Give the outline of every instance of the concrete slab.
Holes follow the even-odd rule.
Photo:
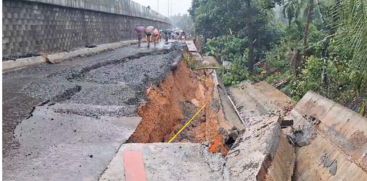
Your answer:
[[[128,46],[137,43],[137,41],[135,40],[131,40],[127,41],[117,42],[111,43],[98,45],[97,47],[91,48],[81,48],[73,51],[67,52],[62,52],[51,54],[40,56],[26,58],[22,58],[10,61],[3,61],[2,64],[2,68],[3,72],[7,72],[9,71],[16,70],[30,66],[48,62],[51,63],[57,63],[77,57],[81,57],[94,55],[102,52]]]
[[[136,152],[143,153],[144,163],[144,170],[149,181],[162,180],[185,180],[189,181],[194,180],[232,180],[257,180],[261,179],[276,180],[291,180],[295,158],[294,148],[288,143],[286,137],[281,132],[277,116],[270,117],[262,122],[252,126],[237,140],[229,153],[225,158],[218,154],[212,154],[208,152],[208,147],[204,145],[191,143],[177,143],[171,144],[163,143],[141,144],[124,144],[120,149],[100,179],[104,181],[120,181],[127,180],[127,173],[130,168],[126,168],[126,152]]]
[[[267,106],[271,106],[272,109],[277,109],[280,111],[285,112],[289,111],[294,107],[295,103],[292,99],[282,92],[271,85],[263,81],[254,84],[255,89],[256,89],[264,96],[255,97],[258,99],[262,98],[261,102]]]
[[[307,138],[308,145],[300,148],[297,155],[297,166],[296,175],[298,179],[323,180],[364,180],[367,176],[367,119],[355,112],[313,92],[308,92],[297,104],[295,108],[291,111],[290,116],[294,121],[294,127],[303,130],[303,137]]]
[[[249,82],[244,82],[239,85],[231,87],[229,89],[229,94],[234,102],[240,113],[242,120],[244,120],[246,126],[250,126],[257,123],[262,121],[268,114],[278,115],[282,117],[288,112],[290,111],[294,104],[294,101],[280,91],[265,82],[261,82],[253,84]]]
[[[294,104],[294,101],[279,90],[269,84],[265,82],[259,82],[254,84],[246,83],[245,83],[239,86],[242,90],[245,90],[247,94],[255,99],[266,111],[266,112],[283,114],[288,111],[290,111]]]
[[[203,64],[209,66],[215,67],[219,67],[220,66],[219,64],[215,58],[216,57],[210,56],[203,56]]]
[[[196,60],[198,62],[202,63],[203,61],[203,59],[200,53],[195,52],[191,52],[191,54],[194,60]]]
[[[250,173],[243,173],[236,170],[233,173],[248,177],[251,176],[253,180],[261,178],[271,178],[274,180],[290,180],[291,178],[287,173],[292,171],[290,164],[295,159],[297,164],[292,179],[299,180],[363,180],[366,178],[367,154],[367,132],[367,120],[357,113],[315,93],[309,92],[300,100],[288,116],[286,115],[289,110],[295,103],[282,93],[266,83],[261,82],[256,84],[244,83],[238,87],[231,87],[230,92],[234,99],[243,117],[246,121],[246,131],[244,135],[257,133],[251,133],[252,128],[260,124],[264,124],[264,117],[275,114],[276,115],[285,116],[294,122],[292,134],[292,138],[296,145],[301,147],[297,148],[296,157],[291,156],[292,160],[283,155],[294,155],[294,148],[288,144],[288,140],[282,133],[279,140],[277,135],[273,135],[273,142],[255,141],[261,143],[268,147],[277,142],[279,155],[275,154],[269,161],[260,154],[259,160],[247,161],[250,163],[256,163],[263,160],[267,169],[267,162],[271,163],[267,170],[266,174],[261,173],[262,167],[257,167],[252,164],[254,172]],[[252,147],[253,152],[263,149],[260,147],[256,147],[256,142],[246,147]],[[245,140],[245,143],[250,144],[251,140],[251,136],[242,139]],[[252,153],[247,153],[234,160],[242,158]],[[229,155],[234,152],[236,149],[230,151]],[[254,159],[258,157],[254,156],[249,156]],[[230,159],[227,165],[231,164]],[[234,177],[234,181],[239,177]],[[260,137],[265,138],[262,134]]]
[[[351,157],[347,155],[332,142],[327,138],[322,135],[318,135],[312,141],[310,145],[302,147],[297,151],[297,165],[294,176],[296,180],[347,180],[364,181],[367,177],[367,173],[353,161]]]
[[[186,40],[186,44],[188,48],[189,52],[197,52],[197,49],[193,41],[191,40],[187,41]]]
[[[227,157],[225,177],[228,180],[291,180],[292,175],[295,162],[295,150],[293,146],[289,144],[286,136],[282,134],[279,122],[279,117],[283,117],[289,108],[293,106],[293,101],[288,97],[270,85],[264,82],[253,84],[249,82],[244,82],[238,86],[229,88],[229,92],[235,103],[245,124],[246,131],[234,144]]]
[[[259,102],[248,93],[250,91],[249,88],[231,87],[229,89],[229,93],[237,108],[242,118],[245,122],[247,127],[248,126],[252,125],[251,124],[256,122],[258,121],[262,121],[262,118],[258,119],[255,118],[258,117],[267,113],[266,109]],[[250,88],[254,89],[252,87],[252,86]],[[251,91],[255,91],[257,90],[253,90]]]
[[[273,117],[269,117],[261,122],[252,125],[246,128],[246,132],[234,144],[234,145],[226,157],[226,165],[224,173],[225,180],[237,181],[248,180],[291,180],[295,158],[294,148],[287,142],[285,137],[281,132],[280,126],[278,122],[279,117],[275,116]]]
[[[176,143],[172,144],[164,143],[153,143],[151,144],[125,144],[121,147],[116,156],[111,162],[107,169],[101,177],[100,180],[105,181],[122,181],[126,180],[125,175],[126,169],[124,166],[124,153],[128,151],[138,151],[143,153],[145,169],[146,174],[149,181],[175,180],[190,181],[199,179],[202,181],[223,180],[222,172],[224,167],[225,160],[219,154],[215,155],[208,153],[208,147],[200,144],[188,143]]]
[[[126,41],[110,43],[98,45],[96,47],[92,48],[83,48],[68,52],[63,52],[47,55],[47,60],[51,63],[59,63],[65,60],[80,56],[80,57],[93,55],[101,52],[115,49],[131,45],[132,44],[137,43],[137,41],[135,40],[128,40],[130,41]]]
[[[122,143],[128,139],[142,119],[138,117],[114,117],[102,116],[98,118],[73,114],[54,112],[53,106],[45,106],[38,107],[33,111],[32,116],[18,125],[15,131],[15,136],[20,145],[19,149],[15,150],[10,154],[13,156],[4,158],[4,171],[7,180],[96,180],[104,170]]]
[[[3,72],[6,71],[15,70],[20,68],[29,66],[44,63],[46,63],[46,58],[42,56],[38,56],[36,57],[22,58],[15,60],[3,61],[2,64],[2,68]]]

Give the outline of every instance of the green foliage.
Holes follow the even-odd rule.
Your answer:
[[[336,44],[340,49],[344,49],[349,56],[350,54],[351,63],[353,63],[356,68],[362,71],[367,75],[367,57],[366,59],[367,51],[367,2],[364,0],[346,0],[339,3],[335,11],[338,15],[340,24],[335,38]]]
[[[345,63],[339,63],[335,60],[331,60],[325,61],[319,58],[312,56],[307,59],[305,67],[302,72],[302,75],[298,78],[293,80],[291,86],[291,95],[296,99],[300,99],[307,91],[311,90],[322,94],[337,101],[345,104],[346,103],[353,101],[354,98],[359,95],[358,89],[355,85],[364,86],[360,82],[356,84],[356,81],[360,80],[361,72],[352,68],[351,66]]]
[[[298,18],[299,17],[304,5],[304,1],[300,0],[286,0],[283,7],[283,15],[288,21],[288,26],[291,26],[291,24],[293,20],[297,20]]]
[[[195,27],[196,33],[203,35],[206,38],[212,38],[223,35],[228,34],[232,32],[237,32],[243,27],[244,22],[238,18],[243,15],[244,12],[241,11],[242,5],[241,7],[241,2],[237,2],[236,0],[229,0],[225,1],[217,0],[199,0],[193,1],[193,5],[194,5],[190,11],[195,23]]]
[[[365,114],[367,97],[367,0],[327,0],[323,1],[309,0],[231,0],[224,1],[216,0],[193,0],[193,6],[190,11],[195,23],[195,31],[210,40],[206,43],[205,52],[223,61],[228,61],[233,64],[227,69],[222,69],[220,73],[226,85],[232,85],[249,78],[257,80],[265,77],[268,82],[275,84],[289,80],[287,85],[283,85],[281,90],[296,99],[300,99],[306,92],[311,90],[339,102]],[[266,65],[254,66],[257,62],[265,60]],[[281,10],[284,18],[274,15],[274,13],[280,14]],[[280,8],[274,4],[281,4]],[[259,75],[258,72],[266,72]],[[358,104],[357,108],[352,104]]]
[[[288,45],[285,41],[282,41],[281,43],[266,53],[266,61],[269,66],[283,72],[290,69],[290,49]]]
[[[235,56],[229,69],[224,69],[226,68],[221,69],[220,74],[220,75],[222,78],[225,86],[228,86],[237,84],[244,80],[247,80],[250,76],[250,75],[246,67],[246,56],[237,56],[239,55]]]
[[[302,39],[303,38],[304,24],[303,24],[299,21],[295,21],[292,25],[287,27],[285,31],[287,36],[285,38],[287,41],[292,42],[296,44],[298,44]]]
[[[199,2],[202,0],[193,0],[192,3],[191,7],[188,11],[191,16],[192,17],[196,17],[196,12],[198,8],[199,8],[201,3]]]
[[[186,64],[186,66],[187,64],[189,68],[190,66],[190,69],[194,69],[197,68],[198,62],[197,63],[196,59],[192,58],[192,56],[188,53],[185,52],[183,55],[183,59]]]
[[[322,57],[322,52],[325,48],[326,44],[325,46],[324,36],[325,38],[327,36],[326,32],[323,31],[318,29],[315,25],[311,25],[310,27],[309,42],[309,52],[311,52],[311,54],[318,57]]]
[[[359,113],[363,116],[367,115],[366,114],[367,108],[367,104],[366,106],[367,102],[363,102],[360,108]]]
[[[237,84],[240,82],[249,78],[249,73],[246,66],[247,62],[247,54],[245,50],[248,45],[247,39],[243,39],[232,35],[223,36],[211,39],[206,44],[204,49],[207,54],[214,56],[218,59],[223,61],[227,61],[231,63],[230,67],[227,69],[223,68],[220,70],[220,74],[226,86]]]
[[[288,71],[282,72],[276,72],[266,77],[266,81],[270,83],[271,84],[275,84],[281,81],[290,79],[292,77],[292,73],[291,72],[287,70]]]
[[[299,79],[294,79],[291,83],[292,87],[291,94],[296,100],[299,100],[307,91],[312,90],[317,92],[320,91],[322,84],[322,77],[321,79],[323,68],[323,61],[320,59],[315,57],[311,57],[306,61],[306,65],[304,70],[303,68],[302,74]]]
[[[252,73],[254,70],[254,64],[263,58],[266,52],[272,45],[276,41],[280,39],[278,35],[279,33],[271,22],[273,11],[271,10],[275,5],[275,3],[280,3],[280,0],[258,0],[254,1],[250,0],[229,0],[225,1],[217,0],[193,0],[193,6],[190,12],[194,19],[196,33],[203,35],[205,40],[212,39],[215,41],[209,41],[207,47],[207,51],[211,54],[229,61],[241,55],[245,48],[248,48],[247,67]]]
[[[228,35],[230,36],[223,36],[211,39],[206,44],[204,50],[206,52],[210,55],[214,56],[223,61],[234,61],[234,59],[237,59],[243,55],[243,51],[247,46],[248,42],[246,39],[242,39],[232,35]]]

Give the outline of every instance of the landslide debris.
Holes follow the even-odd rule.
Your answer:
[[[221,115],[220,114],[220,104],[213,97],[215,87],[212,76],[205,71],[193,71],[187,66],[185,62],[181,61],[176,64],[174,69],[159,85],[149,87],[146,92],[148,102],[138,108],[138,115],[142,117],[142,121],[138,126],[135,132],[130,138],[128,142],[139,143],[168,142],[185,124],[203,105],[206,105],[204,109],[188,128],[183,131],[174,142],[185,142],[202,143],[207,142],[211,143],[210,152],[219,152],[225,155],[230,148],[225,144],[226,140],[224,136],[226,134],[220,124]]]

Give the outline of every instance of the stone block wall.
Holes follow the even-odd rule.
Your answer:
[[[3,0],[3,59],[13,59],[19,57],[37,55],[44,53],[50,53],[62,51],[68,51],[76,48],[130,39],[134,39],[136,35],[133,30],[136,25],[151,25],[161,28],[168,28],[170,22],[164,17],[148,9],[133,2],[122,0],[74,0],[70,1],[66,0]],[[66,2],[80,2],[84,3],[68,4]],[[108,2],[120,2],[117,4],[108,4]],[[96,2],[105,2],[100,5]],[[93,2],[98,4],[92,6]],[[49,1],[52,3],[45,3]],[[107,5],[111,6],[109,9]]]

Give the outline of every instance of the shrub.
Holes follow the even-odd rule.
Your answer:
[[[248,79],[250,74],[249,73],[246,67],[246,62],[247,64],[246,57],[244,56],[238,56],[233,58],[232,63],[230,67],[230,69],[221,69],[220,74],[220,75],[222,78],[225,86],[228,86],[238,84],[242,81]]]
[[[228,61],[232,62],[235,59],[242,55],[243,55],[243,51],[247,46],[247,41],[246,39],[242,39],[232,35],[227,35],[229,36],[223,36],[212,39],[207,42],[204,51],[209,55],[215,56],[217,58],[222,61]]]

